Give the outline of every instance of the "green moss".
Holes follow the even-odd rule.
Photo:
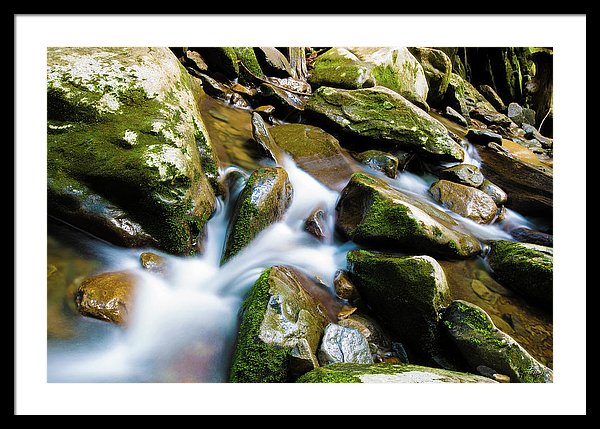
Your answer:
[[[347,56],[341,55],[338,48],[331,48],[326,52],[318,56],[309,75],[309,82],[314,85],[319,86],[329,86],[348,89],[355,89],[372,86],[374,83],[371,77],[373,66],[359,60],[347,51]]]
[[[257,59],[252,47],[234,47],[233,49],[235,53],[238,60],[254,75],[260,77],[264,74]]]
[[[243,315],[230,373],[230,382],[254,382],[258,383],[277,382],[286,382],[288,378],[287,369],[290,351],[285,348],[281,348],[266,344],[259,338],[260,327],[269,301],[269,277],[271,272],[270,268],[263,272],[250,291],[242,306]]]

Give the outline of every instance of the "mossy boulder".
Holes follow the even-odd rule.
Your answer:
[[[236,203],[228,228],[225,249],[221,262],[226,262],[251,242],[257,234],[273,223],[281,220],[285,212],[291,203],[293,190],[286,171],[280,167],[263,167],[255,170],[250,176]]]
[[[441,123],[394,91],[381,86],[371,88],[354,90],[347,90],[328,87],[319,87],[311,96],[307,102],[306,109],[326,124],[352,136],[375,140],[382,145],[398,146],[402,149],[417,151],[433,159],[463,161],[464,152],[460,145],[450,138],[447,130]]]
[[[361,60],[374,66],[372,73],[376,85],[383,86],[392,90],[401,95],[412,103],[428,112],[429,108],[427,102],[428,86],[424,71],[422,66],[406,47],[352,47],[348,49]]]
[[[449,290],[444,272],[438,262],[429,256],[403,256],[363,250],[354,250],[347,253],[348,270],[361,296],[377,315],[397,334],[399,339],[419,351],[425,356],[432,358],[439,354],[439,336],[438,323],[441,317],[440,310],[450,302]]]
[[[482,185],[484,178],[480,170],[477,166],[470,164],[463,163],[450,167],[446,168],[440,171],[439,176],[441,178],[467,186],[478,187]]]
[[[287,382],[302,374],[318,366],[316,353],[323,330],[329,321],[326,314],[319,301],[309,294],[303,284],[304,279],[296,270],[283,266],[274,266],[264,271],[252,287],[242,306],[242,318],[230,373],[230,382],[253,382],[257,383],[276,382]]]
[[[445,207],[460,215],[470,219],[481,224],[490,224],[494,219],[498,209],[492,198],[481,190],[468,186],[445,180],[439,180],[431,185],[429,191],[433,197]]]
[[[470,111],[466,101],[465,88],[465,82],[457,73],[451,73],[446,91],[445,93],[444,104],[448,105],[461,114],[470,125]]]
[[[377,247],[385,246],[404,251],[415,251],[433,255],[458,258],[466,258],[474,256],[481,251],[480,243],[476,238],[466,231],[448,214],[428,203],[417,199],[391,187],[384,181],[364,173],[355,173],[340,195],[336,208],[338,214],[336,225],[341,232],[357,243]]]
[[[75,298],[76,305],[79,312],[83,315],[106,321],[112,322],[116,324],[125,324],[132,311],[135,289],[137,287],[138,279],[134,273],[126,271],[103,273],[89,278],[83,281],[78,288]]]
[[[342,326],[338,324],[330,323],[325,327],[318,353],[318,357],[320,365],[325,365],[344,362],[351,363],[373,363],[373,359],[371,355],[369,345],[366,339],[359,330],[350,327]]]
[[[475,370],[482,365],[492,369],[497,373],[506,375],[514,382],[540,383],[551,382],[553,378],[552,371],[537,361],[511,337],[497,328],[488,314],[478,306],[461,300],[456,300],[444,311],[442,325],[471,367]]]
[[[429,89],[427,96],[427,102],[433,106],[441,106],[444,100],[445,94],[449,84],[452,71],[452,63],[449,57],[442,51],[437,49],[417,47],[415,48],[409,48],[409,50],[419,62],[423,68],[427,81]]]
[[[368,150],[354,155],[354,158],[366,165],[382,172],[387,176],[391,178],[395,178],[398,170],[399,161],[397,157],[389,153],[376,150]]]
[[[363,61],[359,60],[357,56],[345,48],[339,47],[334,47],[319,55],[314,63],[307,80],[313,85],[318,86],[325,86],[349,89],[357,89],[371,87],[375,85],[375,81],[372,75],[374,65]]]
[[[482,183],[479,187],[480,190],[484,192],[492,198],[496,205],[502,205],[507,202],[508,196],[504,190],[495,184],[485,178]]]
[[[301,383],[495,383],[495,381],[479,375],[458,372],[409,364],[390,364],[386,363],[366,364],[337,363],[315,369],[301,376],[296,382]]]
[[[534,244],[504,240],[491,241],[490,253],[486,256],[494,278],[504,286],[517,292],[533,301],[548,308],[552,308],[553,298],[553,248]]]
[[[278,147],[290,154],[299,167],[314,177],[329,188],[339,191],[345,185],[356,168],[352,165],[352,161],[342,148],[336,138],[318,127],[302,124],[281,124],[268,129]]]
[[[49,48],[47,52],[48,150],[48,213],[116,244],[127,246],[155,246],[172,253],[180,254],[194,252],[198,234],[214,211],[217,164],[207,132],[201,119],[192,89],[196,83],[183,68],[173,53],[168,48]]]
[[[247,70],[254,76],[260,77],[263,76],[263,72],[254,51],[253,47],[233,47],[233,50],[235,53],[240,65],[240,72]]]

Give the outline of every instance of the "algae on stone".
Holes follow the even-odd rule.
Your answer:
[[[317,89],[307,101],[306,109],[325,123],[350,135],[374,140],[383,145],[397,146],[403,149],[415,151],[438,160],[462,161],[464,157],[464,149],[450,137],[448,131],[441,123],[394,91],[381,86],[366,89],[350,90],[338,89],[324,86]]]

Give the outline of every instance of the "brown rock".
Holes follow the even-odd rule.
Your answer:
[[[86,279],[79,287],[75,298],[78,311],[83,315],[119,324],[123,324],[127,322],[128,316],[131,311],[134,292],[137,282],[137,278],[132,272],[124,271],[117,272],[108,272]]]
[[[478,189],[445,180],[439,180],[432,185],[429,191],[436,200],[449,209],[480,224],[487,224],[492,222],[496,215],[497,207],[491,197]]]
[[[342,270],[338,270],[335,274],[334,279],[334,288],[337,296],[350,302],[354,301],[360,297],[356,288],[350,279],[347,272]]]
[[[304,228],[307,232],[315,237],[320,240],[325,240],[328,236],[328,229],[325,220],[325,213],[323,209],[316,209],[308,217],[305,222]]]
[[[155,273],[164,274],[166,270],[166,259],[161,256],[151,252],[143,252],[140,256],[140,261],[143,268],[151,272]]]

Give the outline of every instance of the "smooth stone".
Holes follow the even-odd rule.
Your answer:
[[[373,361],[366,338],[356,329],[330,323],[325,327],[320,347],[318,353],[318,357],[320,365],[326,365],[336,363],[351,363],[368,364],[373,363]]]
[[[460,215],[468,218],[480,224],[489,224],[494,220],[498,209],[492,198],[483,192],[476,188],[444,180],[440,180],[433,183],[429,190],[430,194],[445,207]]]

